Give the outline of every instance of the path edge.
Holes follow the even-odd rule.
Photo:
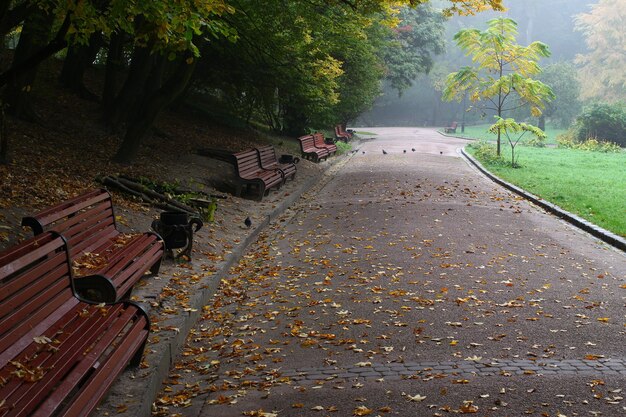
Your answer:
[[[521,196],[538,206],[597,238],[610,245],[625,252],[626,252],[626,239],[619,236],[574,214],[569,212],[554,204],[544,200],[540,197],[533,194],[494,175],[489,171],[478,161],[466,152],[464,148],[460,148],[460,152],[464,158],[492,181]]]
[[[228,274],[230,269],[239,262],[251,244],[258,240],[259,236],[266,228],[304,195],[319,183],[324,181],[326,176],[336,167],[340,167],[346,164],[353,157],[352,152],[343,155],[339,155],[322,170],[321,175],[308,178],[295,190],[287,196],[261,221],[257,223],[243,242],[233,248],[229,256],[219,265],[219,269],[213,274],[203,288],[190,296],[188,313],[178,315],[166,323],[176,327],[177,331],[168,335],[163,334],[157,346],[153,345],[147,345],[146,349],[152,349],[152,353],[147,353],[145,358],[149,358],[150,368],[148,374],[141,377],[127,374],[134,384],[140,384],[141,398],[132,395],[124,401],[127,408],[123,415],[132,415],[138,417],[152,417],[153,404],[158,400],[158,395],[162,388],[162,384],[168,377],[172,366],[180,354],[190,331],[199,319],[202,313],[202,309],[219,288],[220,283]],[[123,400],[112,388],[93,413],[92,417],[111,416],[118,407],[114,404]],[[124,382],[120,381],[124,373],[118,377],[114,385],[120,384],[123,391]],[[354,141],[353,146],[357,145],[359,141]]]

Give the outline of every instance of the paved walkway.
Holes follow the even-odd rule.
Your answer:
[[[442,136],[429,129],[379,129],[374,140],[363,142],[349,162],[272,225],[247,254],[203,312],[203,317],[191,334],[182,357],[165,383],[156,415],[211,416],[443,416],[455,413],[485,416],[626,416],[626,347],[626,256],[499,188],[472,169],[455,151],[466,142]]]

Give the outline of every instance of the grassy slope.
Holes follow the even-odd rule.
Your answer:
[[[626,236],[626,153],[601,153],[567,149],[547,148],[517,147],[517,152],[520,156],[521,169],[514,169],[506,165],[484,163],[485,167],[500,177],[525,189],[621,236]],[[503,156],[508,159],[510,150],[503,149]],[[472,154],[472,148],[467,148]]]

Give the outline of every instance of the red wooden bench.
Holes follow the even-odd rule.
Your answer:
[[[243,186],[249,187],[256,186],[259,192],[259,200],[262,200],[263,196],[269,193],[271,188],[279,188],[284,182],[284,178],[282,172],[276,169],[263,169],[260,162],[258,152],[254,149],[249,149],[233,154],[237,176],[237,182],[236,195],[241,196]]]
[[[292,181],[295,177],[297,170],[296,163],[279,163],[276,154],[274,147],[270,145],[265,146],[256,148],[258,155],[261,167],[266,170],[278,170],[282,173],[284,182],[291,176]]]
[[[314,142],[315,147],[328,150],[330,156],[334,155],[337,151],[337,146],[334,144],[330,144],[326,143],[323,134],[318,132],[313,134]]]
[[[444,133],[456,133],[456,130],[458,125],[456,121],[455,121],[449,126],[444,128]]]
[[[347,143],[353,136],[353,134],[344,130],[342,125],[340,124],[334,126],[336,140],[341,140]]]
[[[111,299],[111,294],[102,294],[92,293],[89,297],[95,299],[101,297],[101,301],[114,301],[129,295],[133,287],[149,269],[153,275],[158,273],[164,249],[163,242],[157,234],[150,232],[139,234],[122,234],[117,230],[114,211],[110,194],[102,188],[79,196],[47,209],[33,216],[22,218],[22,225],[31,227],[36,236],[48,230],[60,233],[68,242],[74,275],[77,280],[76,287],[82,291],[88,283],[80,282],[84,276],[99,275],[111,281],[116,290],[115,297]]]
[[[0,415],[4,417],[87,416],[95,409],[117,377],[128,365],[139,366],[149,331],[149,317],[139,306],[129,302],[119,302],[111,304],[94,304],[77,298],[74,293],[70,259],[65,240],[55,232],[46,232],[0,253],[0,382]]]
[[[312,160],[318,162],[322,159],[327,159],[330,153],[326,148],[320,148],[316,147],[313,135],[305,135],[298,138],[303,158]]]

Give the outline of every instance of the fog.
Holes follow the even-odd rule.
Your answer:
[[[470,106],[455,102],[449,103],[440,102],[440,93],[432,87],[434,81],[470,62],[457,47],[453,40],[454,34],[464,28],[485,29],[487,20],[504,15],[518,22],[518,44],[526,45],[534,41],[541,41],[548,45],[552,54],[550,58],[542,59],[539,63],[542,67],[557,62],[571,62],[577,54],[586,52],[586,47],[581,33],[574,30],[573,18],[576,14],[588,12],[591,4],[598,3],[592,0],[504,0],[507,9],[505,13],[484,12],[475,16],[455,17],[446,21],[446,53],[435,57],[436,65],[429,75],[420,75],[412,87],[399,96],[398,92],[386,86],[383,94],[376,102],[372,110],[363,115],[355,124],[366,126],[444,126],[463,116],[463,109]],[[486,115],[480,112],[466,112],[465,117],[468,123],[484,123]]]

